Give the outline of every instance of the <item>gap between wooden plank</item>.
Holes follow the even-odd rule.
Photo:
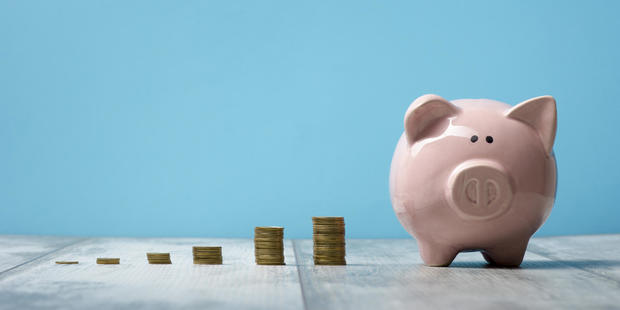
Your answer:
[[[302,272],[300,267],[301,263],[300,251],[298,251],[298,241],[300,240],[295,239],[290,241],[294,242],[293,243],[293,250],[295,255],[296,265],[301,293],[303,304],[304,309],[307,310],[308,306],[305,294],[305,290],[304,285],[302,279]]]
[[[5,276],[12,271],[14,271],[18,268],[26,265],[33,262],[59,251],[74,245],[85,241],[91,239],[89,238],[85,238],[83,239],[79,239],[73,242],[67,244],[51,251],[50,251],[38,256],[19,264],[5,270],[1,271],[0,272],[0,281]]]

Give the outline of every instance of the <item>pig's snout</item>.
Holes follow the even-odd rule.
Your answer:
[[[503,167],[499,163],[488,160],[470,160],[456,167],[450,176],[447,186],[446,194],[450,205],[461,218],[471,220],[481,220],[490,219],[500,215],[510,207],[513,195],[513,190],[508,175]]]

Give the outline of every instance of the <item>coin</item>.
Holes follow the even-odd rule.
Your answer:
[[[311,218],[313,222],[322,223],[328,223],[339,222],[344,223],[344,217],[316,217],[316,216]]]
[[[315,265],[346,265],[346,261],[344,260],[317,260],[315,259],[314,261]]]

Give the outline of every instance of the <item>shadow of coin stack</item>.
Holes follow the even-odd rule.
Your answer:
[[[313,217],[313,237],[314,261],[315,265],[346,265],[345,254],[345,226],[343,217]]]
[[[285,265],[283,247],[283,227],[255,227],[255,234],[254,238],[255,248],[255,262],[259,265]]]
[[[171,264],[170,253],[147,253],[147,259],[149,264]]]
[[[222,248],[219,246],[193,246],[193,264],[222,264],[223,260],[222,259]]]

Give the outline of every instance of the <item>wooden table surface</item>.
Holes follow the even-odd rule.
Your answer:
[[[487,266],[479,253],[461,253],[450,267],[444,268],[423,266],[414,239],[347,239],[347,266],[314,266],[312,260],[312,240],[285,240],[286,266],[258,266],[254,264],[252,239],[171,238],[87,238],[1,235],[0,240],[0,309],[322,309],[551,309],[620,309],[620,235],[565,236],[532,239],[522,267],[514,269],[494,268]],[[195,245],[222,245],[224,265],[193,265],[191,247]],[[171,252],[172,265],[148,265],[145,252]],[[96,265],[96,257],[121,257],[121,265]],[[56,265],[56,260],[79,260],[78,265]]]

